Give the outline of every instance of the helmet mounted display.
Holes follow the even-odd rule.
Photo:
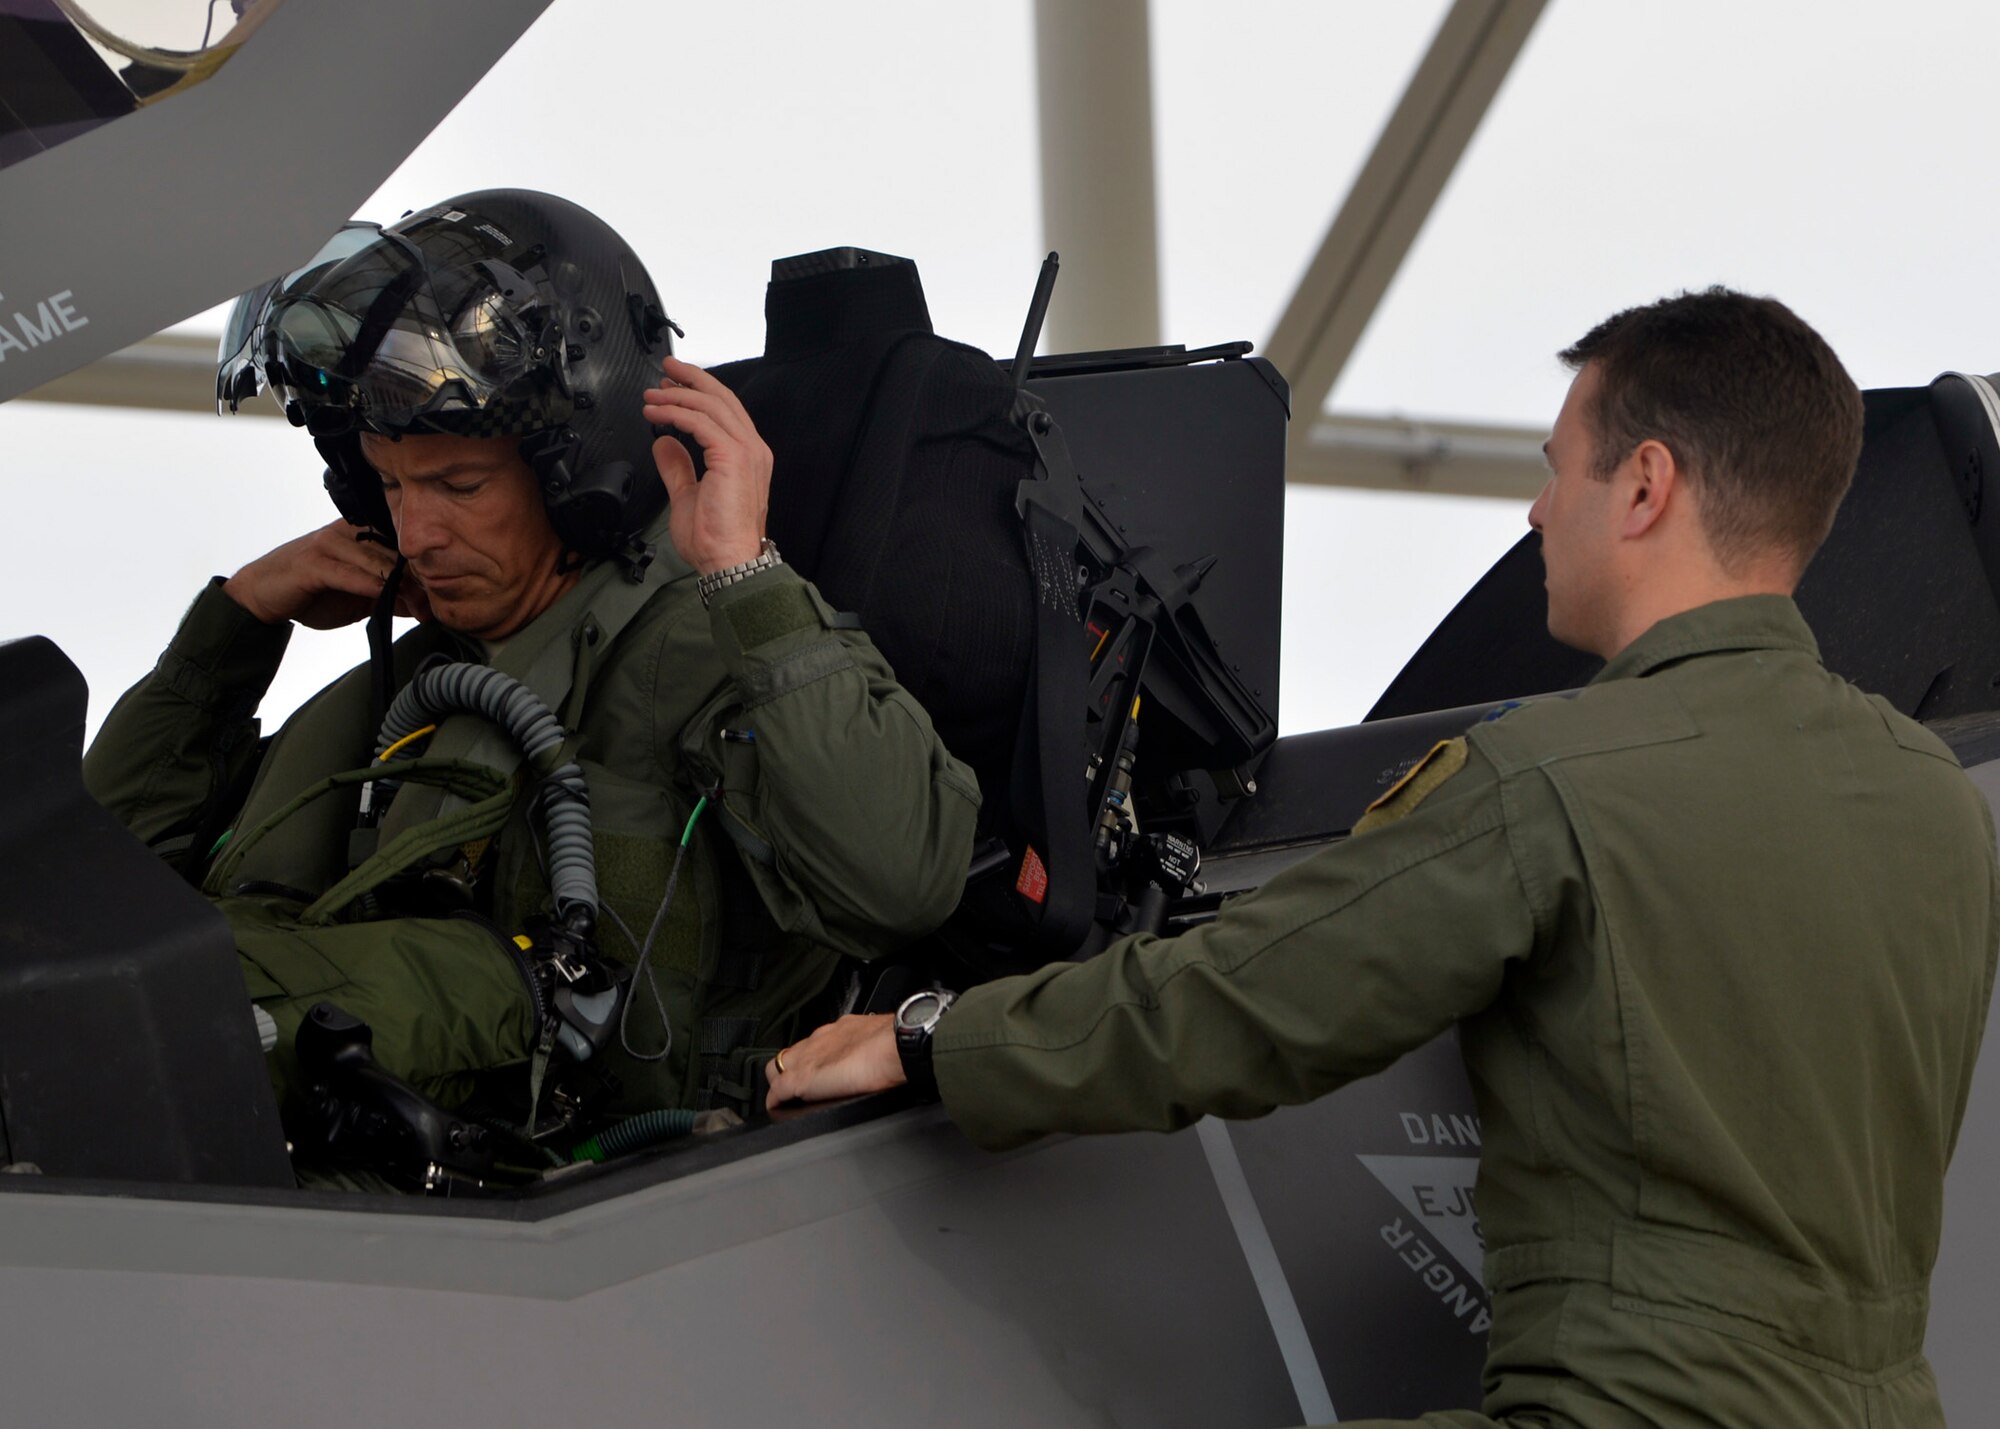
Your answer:
[[[526,273],[499,259],[469,256],[461,263],[439,264],[406,236],[392,231],[329,269],[302,290],[273,297],[263,326],[267,380],[282,409],[319,437],[367,431],[390,435],[430,431],[468,436],[522,436],[565,422],[576,408],[560,353],[562,336],[556,300],[535,248],[517,257]]]
[[[649,452],[657,431],[643,420],[639,399],[671,347],[672,329],[641,263],[613,230],[583,209],[551,196],[523,191],[490,191],[451,199],[382,230],[353,224],[303,269],[238,300],[218,373],[218,405],[233,408],[255,384],[268,388],[293,424],[307,427],[327,464],[326,487],[346,520],[387,533],[392,529],[379,478],[360,453],[363,432],[395,437],[430,433],[518,439],[559,537],[578,555],[644,563],[638,536],[665,503]]]
[[[266,387],[262,359],[263,322],[273,298],[301,290],[328,269],[381,236],[380,225],[355,220],[344,225],[307,263],[280,277],[265,282],[238,297],[231,306],[219,344],[215,403],[219,414],[230,415]]]

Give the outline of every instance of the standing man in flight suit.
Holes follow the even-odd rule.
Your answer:
[[[781,1052],[771,1103],[929,1080],[975,1142],[1003,1148],[1048,1132],[1178,1128],[1205,1114],[1247,1118],[1319,1096],[1382,1068],[1456,1023],[1484,1125],[1478,1196],[1493,1309],[1482,1412],[1437,1411],[1438,1426],[1941,1426],[1943,1416],[1922,1347],[1943,1187],[1991,997],[1999,923],[1992,825],[1985,803],[1935,736],[1827,671],[1790,595],[1831,523],[1858,459],[1863,415],[1857,390],[1821,338],[1780,303],[1711,288],[1614,315],[1562,355],[1577,373],[1545,450],[1553,474],[1528,518],[1542,538],[1551,633],[1609,662],[1575,699],[1535,702],[1440,746],[1338,845],[1308,859],[1178,939],[1128,938],[1097,958],[906,1005],[892,1018],[848,1018]]]

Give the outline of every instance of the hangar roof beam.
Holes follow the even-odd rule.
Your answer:
[[[1457,0],[1446,15],[1265,346],[1265,353],[1291,382],[1294,411],[1300,418],[1317,416],[1546,4],[1546,0]],[[1310,467],[1317,423],[1294,418],[1290,460]]]

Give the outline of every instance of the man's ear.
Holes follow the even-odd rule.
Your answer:
[[[1677,463],[1670,449],[1655,438],[1640,443],[1627,460],[1626,466],[1629,477],[1625,507],[1620,524],[1620,535],[1628,540],[1642,537],[1653,529],[1679,497],[1680,475]]]

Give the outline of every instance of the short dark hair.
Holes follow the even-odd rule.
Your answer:
[[[1824,339],[1785,305],[1718,287],[1680,294],[1612,315],[1559,355],[1574,370],[1594,364],[1600,381],[1589,419],[1595,435],[1594,475],[1606,479],[1643,440],[1655,439],[1667,446],[1695,489],[1702,527],[1724,568],[1737,569],[1750,559],[1777,550],[1796,555],[1801,569],[1823,542],[1855,471],[1862,441],[1863,409],[1858,389]]]

